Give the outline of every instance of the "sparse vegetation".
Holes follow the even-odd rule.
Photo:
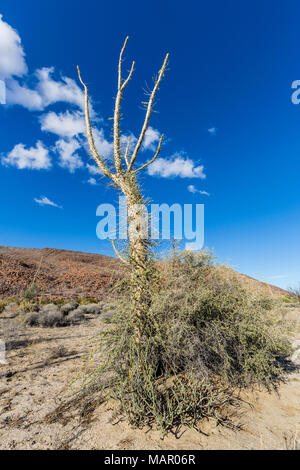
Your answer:
[[[36,313],[34,312],[30,313],[25,316],[24,321],[30,326],[54,327],[62,326],[66,326],[69,322],[60,311],[52,309],[54,310],[48,310]]]
[[[25,313],[24,318],[24,322],[30,326],[53,327],[58,327],[79,324],[84,320],[86,315],[95,315],[100,313],[102,308],[100,304],[89,303],[81,305],[76,301],[72,301],[61,305],[53,304],[55,303],[42,304],[39,306],[36,304],[26,304],[22,303],[21,307]]]
[[[292,296],[298,301],[300,301],[300,283],[298,286],[292,287],[291,287],[288,289]]]

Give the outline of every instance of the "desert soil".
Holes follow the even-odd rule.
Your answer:
[[[84,403],[81,407],[74,407],[64,413],[60,413],[60,406],[67,401],[73,389],[67,387],[85,363],[86,356],[95,346],[96,334],[106,326],[101,315],[89,315],[86,321],[79,325],[55,328],[24,327],[13,314],[0,314],[0,325],[5,332],[10,349],[7,354],[7,363],[0,366],[0,449],[154,449],[289,449],[300,448],[300,371],[294,371],[289,375],[287,383],[281,385],[278,394],[259,390],[247,394],[247,399],[253,406],[243,404],[243,414],[236,418],[236,424],[241,424],[243,429],[235,431],[219,426],[210,421],[203,422],[201,433],[183,428],[177,436],[169,434],[162,440],[159,431],[153,430],[149,431],[133,429],[127,422],[116,417],[114,403],[96,406],[91,402]],[[295,335],[291,340],[300,339],[300,309],[286,305],[286,317],[298,321]]]

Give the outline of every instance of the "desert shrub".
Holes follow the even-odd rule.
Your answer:
[[[25,315],[24,319],[24,323],[25,323],[30,326],[38,326],[38,313],[34,312],[32,312]]]
[[[48,312],[43,312],[39,313],[38,318],[38,322],[39,326],[45,327],[49,327],[66,326],[68,323],[61,312],[53,311],[46,311]]]
[[[293,297],[297,299],[299,302],[300,300],[300,285],[293,287],[291,287],[288,289],[290,293],[291,293]]]
[[[68,314],[71,311],[75,310],[80,305],[77,302],[73,301],[65,304],[61,305],[60,309],[64,314]]]
[[[68,320],[64,316],[62,312],[58,308],[58,307],[53,304],[48,304],[43,307],[41,311],[37,313],[35,312],[31,312],[24,317],[24,322],[30,326],[52,327],[65,326],[68,324]]]
[[[77,324],[81,322],[85,318],[84,314],[81,310],[77,309],[69,313],[67,319],[68,323],[73,324]]]
[[[23,291],[22,292],[21,294],[25,301],[30,301],[35,297],[37,296],[39,291],[38,287],[34,282],[32,285]]]
[[[88,304],[80,305],[77,310],[78,310],[84,314],[98,314],[101,312],[101,308],[100,304],[94,303],[90,303]]]
[[[285,337],[278,310],[280,304],[274,299],[259,295],[244,288],[235,275],[224,275],[224,270],[214,265],[211,253],[207,252],[194,253],[185,252],[176,256],[161,269],[162,282],[153,289],[151,303],[148,314],[144,320],[145,332],[141,336],[136,329],[130,295],[130,281],[124,281],[122,285],[106,304],[106,308],[115,312],[110,325],[101,336],[99,351],[105,359],[89,378],[94,383],[102,384],[104,397],[111,396],[119,401],[121,410],[128,416],[130,423],[139,426],[156,424],[164,432],[180,425],[197,426],[201,417],[213,417],[219,422],[228,423],[226,413],[230,405],[238,405],[236,398],[239,388],[261,383],[269,388],[277,385],[284,376],[283,364],[290,351],[289,343]]]
[[[82,311],[80,307],[76,309],[71,311],[67,307],[68,313],[61,309],[56,305],[51,303],[43,306],[39,312],[30,311],[24,315],[24,322],[30,326],[53,327],[60,327],[78,324],[85,318],[84,312]]]

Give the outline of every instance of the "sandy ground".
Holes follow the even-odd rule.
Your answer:
[[[33,328],[21,326],[18,320],[2,314],[0,319],[11,347],[7,354],[7,363],[0,366],[0,449],[154,449],[289,449],[300,448],[300,371],[291,373],[288,382],[280,387],[279,394],[262,391],[250,392],[247,397],[253,407],[243,404],[243,415],[238,418],[238,422],[242,424],[242,430],[233,431],[220,426],[216,427],[212,422],[203,422],[202,433],[184,428],[178,436],[170,434],[162,440],[159,431],[145,431],[132,428],[125,420],[120,421],[116,418],[113,404],[96,406],[91,402],[78,409],[74,408],[65,413],[59,413],[59,406],[67,400],[70,389],[66,391],[66,387],[77,374],[84,363],[86,355],[93,347],[93,335],[105,326],[100,316],[92,316],[80,325],[61,328]],[[300,310],[286,306],[287,317],[298,321],[295,337],[290,340],[300,339]]]

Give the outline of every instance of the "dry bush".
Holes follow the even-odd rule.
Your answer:
[[[288,289],[290,293],[295,298],[299,301],[300,301],[300,283],[299,285],[295,287],[291,287]]]
[[[88,377],[88,381],[98,385],[104,393],[103,398],[113,397],[119,401],[121,409],[129,419],[130,423],[140,427],[155,424],[164,432],[174,429],[182,424],[197,427],[201,417],[213,417],[219,422],[228,424],[228,409],[238,407],[237,392],[240,388],[251,385],[262,384],[269,388],[277,385],[284,376],[284,364],[290,348],[279,319],[279,301],[246,290],[234,275],[225,277],[219,267],[213,265],[211,253],[203,252],[198,253],[184,252],[165,264],[161,272],[162,282],[153,288],[151,305],[145,324],[148,329],[140,340],[136,335],[130,292],[130,281],[125,280],[118,284],[117,290],[105,306],[115,313],[110,327],[102,334],[99,350],[103,363]]]

